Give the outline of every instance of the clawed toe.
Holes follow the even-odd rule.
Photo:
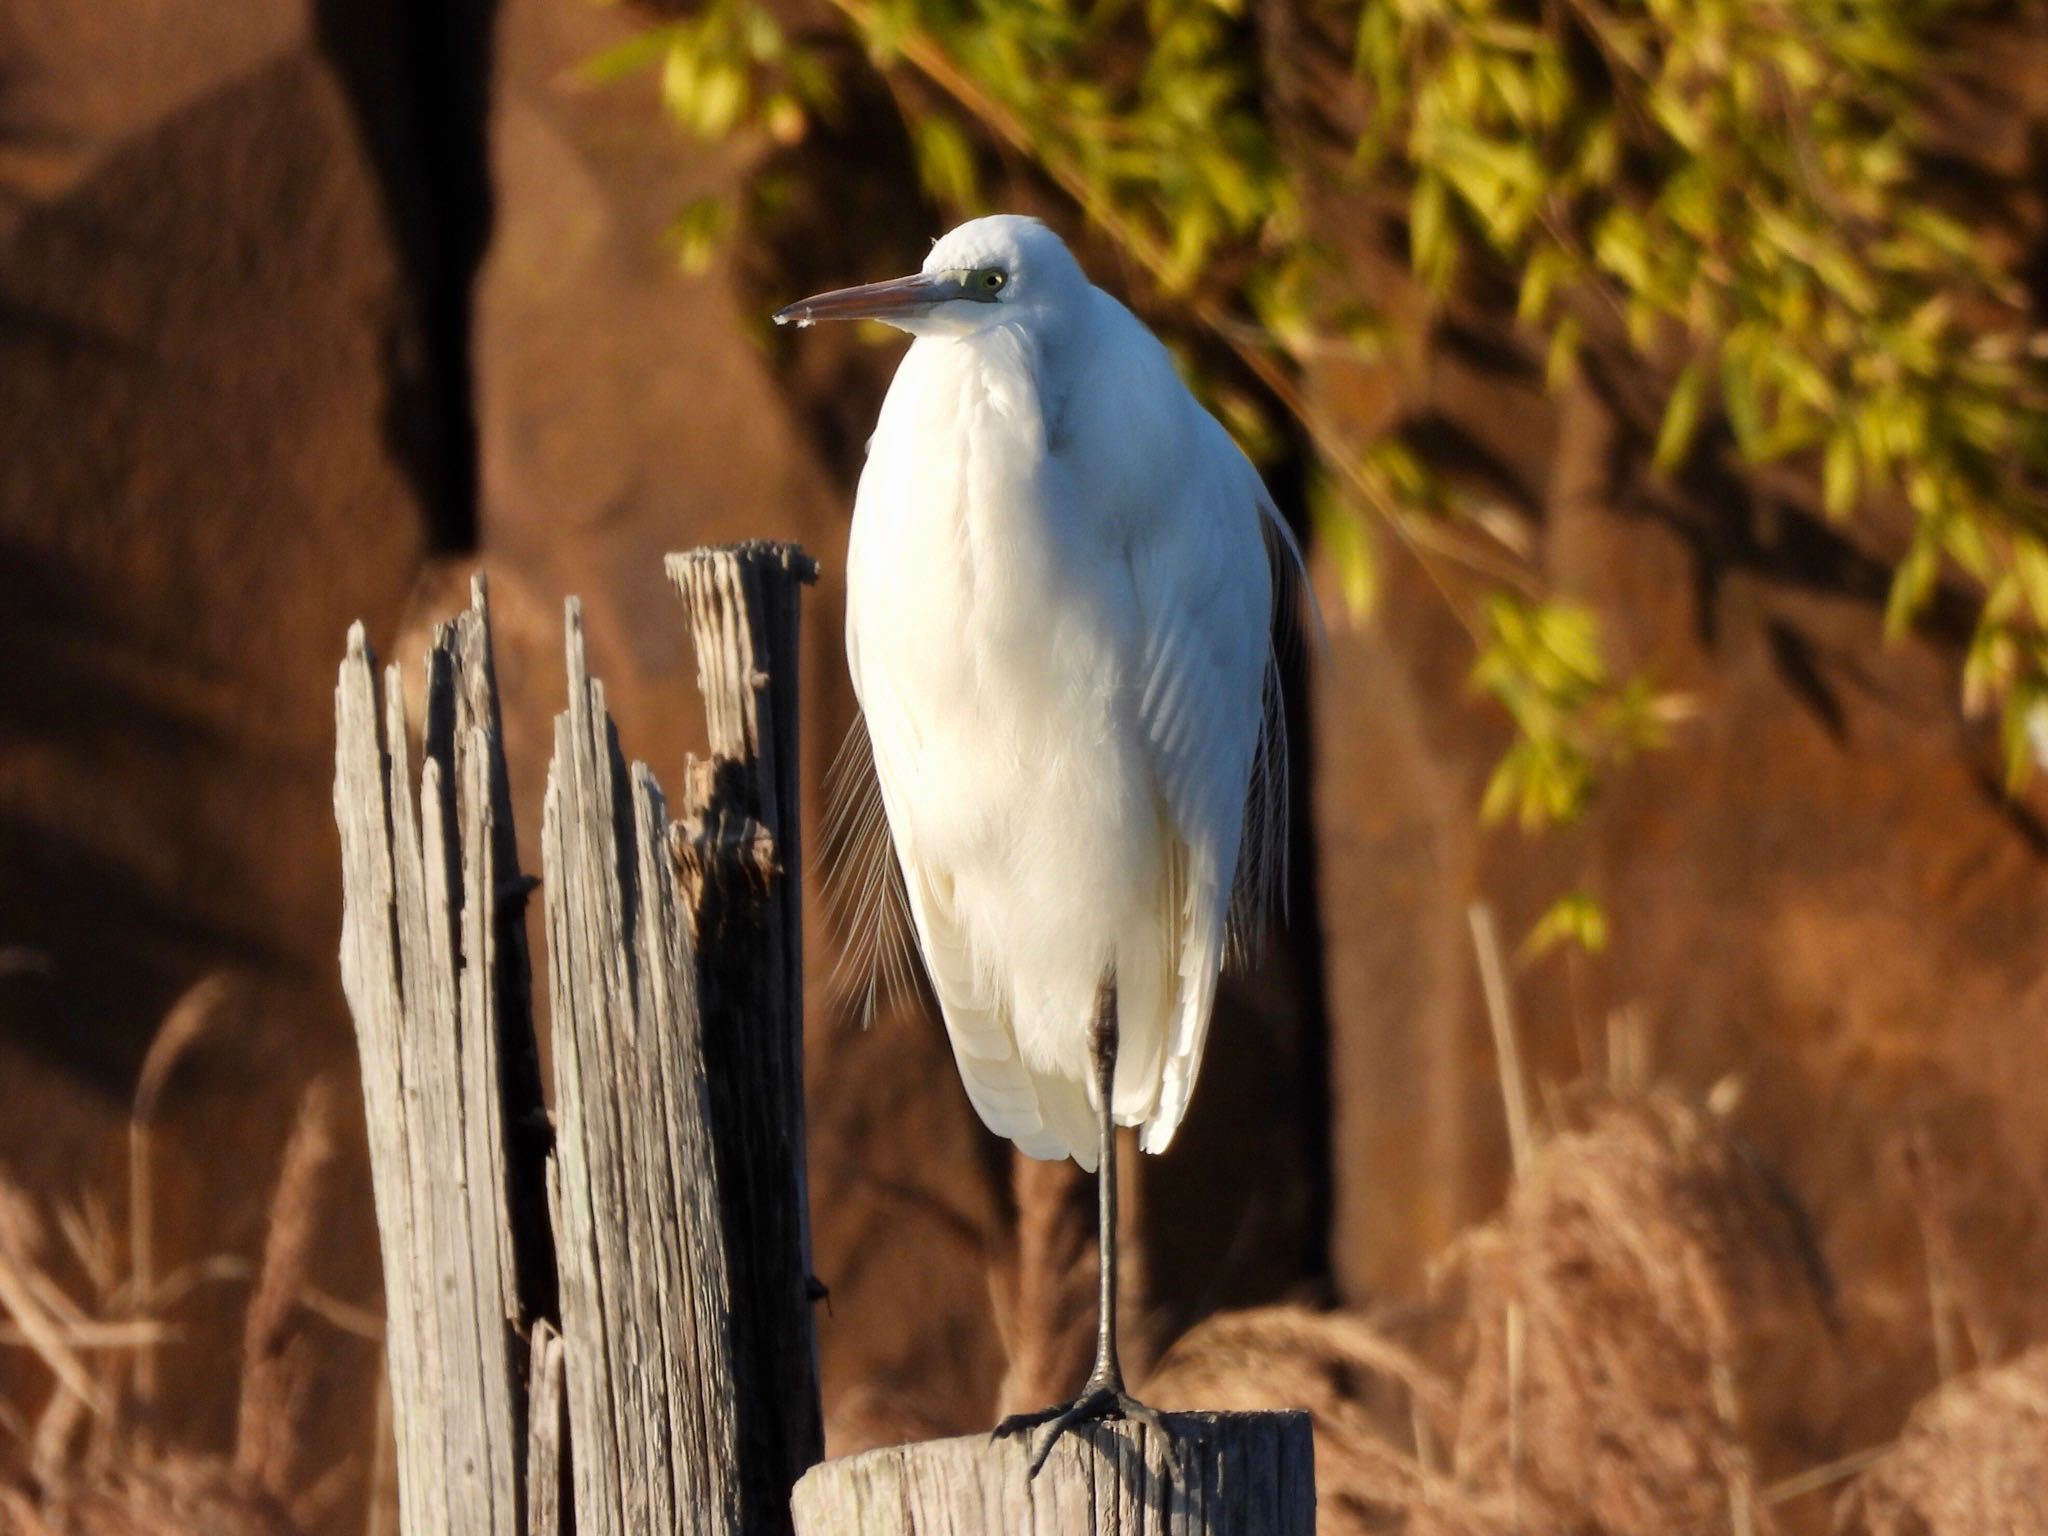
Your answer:
[[[1117,1420],[1143,1422],[1160,1440],[1170,1464],[1177,1473],[1179,1460],[1176,1443],[1158,1413],[1117,1386],[1098,1384],[1087,1387],[1073,1403],[1006,1417],[992,1432],[998,1439],[1031,1431],[1029,1474],[1035,1480],[1062,1432],[1090,1423]]]

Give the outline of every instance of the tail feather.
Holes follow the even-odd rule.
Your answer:
[[[1098,1165],[1096,1116],[1086,1084],[1071,1078],[1033,1072],[1031,1076],[1040,1109],[1050,1133],[1064,1143],[1052,1156],[1071,1156],[1084,1171],[1093,1172]]]

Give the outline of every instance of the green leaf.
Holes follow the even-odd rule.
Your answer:
[[[1524,268],[1517,301],[1517,319],[1525,324],[1540,324],[1548,314],[1556,288],[1570,275],[1572,263],[1568,254],[1553,246],[1540,246],[1533,252]]]
[[[1705,397],[1707,371],[1704,362],[1696,359],[1682,370],[1668,398],[1653,452],[1653,463],[1657,469],[1668,473],[1683,461],[1691,448],[1700,420]]]
[[[1337,570],[1346,615],[1355,622],[1367,618],[1377,604],[1380,588],[1380,564],[1372,530],[1360,510],[1340,489],[1331,475],[1320,470],[1310,476],[1307,492],[1308,506],[1314,538]]]
[[[731,223],[731,209],[723,199],[707,196],[690,201],[673,219],[664,234],[665,241],[683,272],[696,275],[709,267]]]
[[[2031,536],[2020,536],[2013,541],[2013,569],[2035,624],[2048,630],[2048,547]]]
[[[912,139],[920,180],[927,191],[944,204],[964,212],[979,208],[978,181],[973,150],[962,130],[948,117],[935,114],[919,119],[912,128]]]
[[[1609,940],[1609,924],[1604,908],[1597,898],[1584,890],[1573,890],[1559,897],[1534,925],[1520,948],[1522,960],[1532,961],[1565,944],[1573,945],[1589,954],[1598,954],[1606,950]]]
[[[1765,433],[1765,421],[1756,372],[1748,349],[1739,352],[1733,346],[1724,347],[1721,372],[1722,398],[1727,420],[1739,450],[1746,458],[1755,459],[1755,451]]]
[[[1410,200],[1410,242],[1411,264],[1418,276],[1431,291],[1440,294],[1447,290],[1455,264],[1455,246],[1451,231],[1448,188],[1441,177],[1427,174],[1418,178]]]
[[[1498,762],[1490,774],[1481,799],[1480,817],[1483,824],[1495,825],[1505,820],[1525,797],[1528,772],[1523,744],[1517,743]]]
[[[1939,572],[1938,545],[1922,531],[1895,569],[1887,598],[1884,628],[1887,639],[1900,639],[1910,627],[1913,620],[1924,608],[1933,591]]]
[[[1578,351],[1582,338],[1582,328],[1576,317],[1567,315],[1555,328],[1548,343],[1545,362],[1545,388],[1552,393],[1558,392],[1577,375]]]
[[[1823,496],[1824,510],[1830,519],[1838,521],[1847,517],[1854,507],[1858,496],[1860,451],[1854,427],[1839,426],[1828,437],[1823,457]]]
[[[578,80],[588,85],[610,85],[649,68],[663,59],[677,39],[679,28],[672,24],[649,28],[624,41],[585,59],[576,66],[575,75]]]
[[[698,78],[696,94],[685,119],[702,138],[713,139],[723,137],[738,123],[748,104],[748,79],[743,69],[727,60],[710,63]]]

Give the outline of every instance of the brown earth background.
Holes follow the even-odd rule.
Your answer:
[[[479,565],[490,575],[521,831],[531,860],[549,722],[561,699],[560,599],[577,592],[627,749],[672,775],[698,735],[685,635],[659,568],[663,551],[751,536],[799,540],[822,561],[803,652],[807,811],[852,711],[839,643],[840,565],[853,477],[896,352],[845,334],[773,335],[764,315],[796,293],[913,268],[945,218],[920,199],[898,116],[857,58],[841,60],[850,107],[797,148],[691,142],[661,121],[650,82],[583,87],[574,66],[631,33],[636,17],[567,0],[13,0],[0,14],[0,1172],[42,1212],[38,1263],[81,1296],[92,1279],[52,1226],[68,1206],[126,1231],[131,1115],[153,1039],[183,998],[204,1017],[161,1081],[154,1140],[156,1270],[261,1254],[286,1136],[309,1084],[329,1083],[335,1126],[305,1277],[339,1320],[303,1324],[297,1480],[307,1529],[356,1531],[388,1488],[376,1462],[379,1276],[349,1027],[338,984],[331,687],[349,621],[409,665]],[[1785,1216],[1758,1248],[1796,1271],[1712,1262],[1742,1403],[1690,1483],[1770,1486],[1892,1440],[1941,1381],[2047,1339],[2048,797],[2001,792],[1995,742],[1957,707],[1958,629],[1937,616],[1906,642],[1881,642],[1887,545],[1823,522],[1804,487],[1711,473],[1651,474],[1639,393],[1600,357],[1560,396],[1493,308],[1424,309],[1384,210],[1343,204],[1310,215],[1403,328],[1392,363],[1331,367],[1305,382],[1350,425],[1424,430],[1523,521],[1555,586],[1600,608],[1623,666],[1649,665],[1693,704],[1670,745],[1615,775],[1583,824],[1542,841],[1480,829],[1475,805],[1507,727],[1466,685],[1471,649],[1418,572],[1395,561],[1372,619],[1338,629],[1298,683],[1293,926],[1226,992],[1189,1125],[1138,1177],[1143,1296],[1133,1348],[1149,1360],[1209,1319],[1157,1379],[1190,1402],[1313,1400],[1321,1415],[1326,1531],[1505,1529],[1480,1501],[1462,1514],[1425,1441],[1458,1442],[1467,1483],[1484,1485],[1490,1284],[1533,1311],[1525,1372],[1542,1369],[1540,1286],[1488,1258],[1546,1212],[1729,1187]],[[1013,1165],[972,1118],[936,1024],[912,1005],[859,1031],[815,984],[808,1030],[811,1170],[831,1451],[974,1427],[1079,1375],[1087,1236],[1066,1175]],[[1964,48],[1942,129],[2048,297],[2048,25],[2018,6]],[[1484,899],[1511,940],[1575,883],[1606,903],[1614,942],[1601,957],[1548,956],[1513,976],[1528,1087],[1552,1138],[1501,1222],[1510,1150],[1466,911]],[[235,1443],[249,1285],[221,1265],[169,1304],[147,1437],[158,1454],[216,1452]],[[700,276],[680,275],[660,236],[677,209],[773,163],[795,194]],[[1556,1487],[1525,1467],[1532,1530],[1679,1530],[1601,1493],[1635,1452],[1589,1444]],[[1886,1487],[1854,1470],[1767,1507],[1785,1529],[2005,1530],[1887,1522]],[[2048,1510],[2041,1372],[1995,1419],[2015,1440],[1986,1463]],[[0,1345],[8,1425],[31,1433],[52,1381],[19,1341]],[[1127,291],[1116,257],[1021,173],[1010,201],[1058,222],[1107,287]],[[1389,1442],[1442,1485],[1434,1501],[1342,1457],[1384,1419]],[[1607,1263],[1586,1233],[1546,1274],[1585,1311]],[[1682,1202],[1663,1216],[1680,1251],[1723,1229]],[[1595,1419],[1643,1407],[1601,1372]],[[1301,466],[1280,462],[1272,482],[1297,516]]]

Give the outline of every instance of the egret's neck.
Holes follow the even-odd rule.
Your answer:
[[[1082,328],[1076,324],[1073,306],[1054,312],[1036,311],[1005,324],[990,327],[942,343],[957,350],[954,357],[986,393],[986,404],[1002,417],[1027,412],[1038,419],[1047,447],[1056,447],[1062,431],[1061,425],[1083,363]]]

